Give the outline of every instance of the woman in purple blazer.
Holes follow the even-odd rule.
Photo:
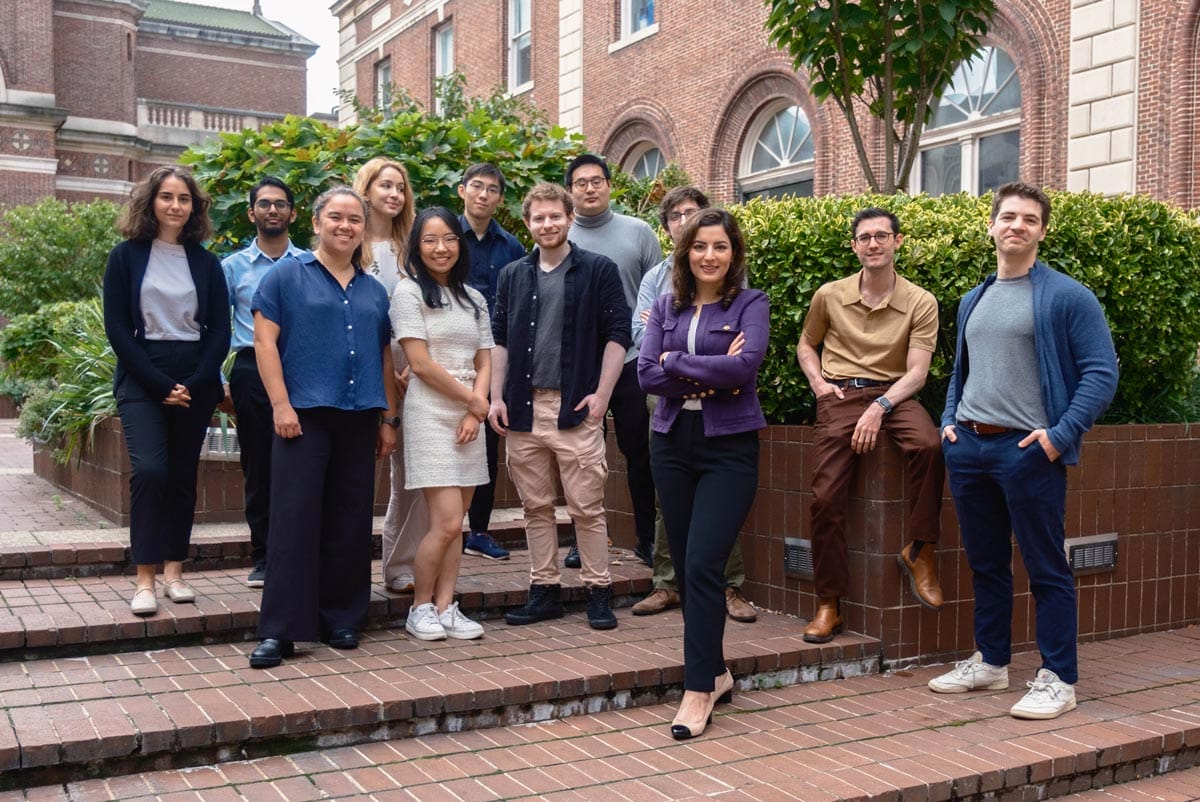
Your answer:
[[[734,681],[724,662],[722,646],[725,621],[723,568],[755,497],[758,480],[758,431],[766,426],[756,392],[757,374],[768,344],[769,302],[764,292],[744,288],[746,248],[736,220],[723,209],[706,209],[692,216],[684,230],[672,264],[672,293],[661,296],[652,307],[639,357],[638,374],[643,390],[662,397],[652,420],[651,463],[681,597],[684,617],[685,692],[670,732],[679,740],[702,735],[716,702],[731,700]]]

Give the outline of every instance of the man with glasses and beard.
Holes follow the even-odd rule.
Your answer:
[[[232,350],[236,353],[221,409],[236,412],[241,464],[243,470],[245,514],[250,531],[253,567],[246,581],[248,587],[262,588],[265,583],[270,507],[271,450],[274,427],[272,407],[259,375],[253,344],[253,318],[251,303],[261,280],[282,257],[305,253],[289,240],[289,226],[296,218],[293,193],[285,183],[273,177],[265,177],[249,191],[248,219],[255,225],[257,235],[247,247],[226,257],[222,263],[227,283],[233,318]]]

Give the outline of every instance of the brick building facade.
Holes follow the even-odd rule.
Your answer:
[[[726,201],[761,193],[838,193],[866,188],[845,123],[834,105],[817,103],[787,57],[766,41],[766,4],[754,0],[339,0],[331,8],[340,21],[340,84],[365,101],[374,100],[382,83],[393,82],[430,103],[435,76],[456,68],[466,74],[469,92],[484,93],[499,85],[527,96],[568,129],[583,131],[592,147],[626,168],[649,173],[668,160],[678,161],[696,181]],[[910,189],[931,191],[984,190],[1015,177],[1050,187],[1145,193],[1189,208],[1200,204],[1200,0],[1011,0],[1000,5],[983,52],[961,70],[925,137]],[[867,128],[873,158],[879,157],[879,135]]]
[[[317,46],[284,26],[254,13],[213,8],[168,0],[8,0],[0,5],[0,206],[34,201],[52,195],[67,199],[126,198],[132,183],[159,164],[172,162],[184,148],[222,131],[234,131],[282,118],[287,113],[303,114],[306,107],[306,62]]]

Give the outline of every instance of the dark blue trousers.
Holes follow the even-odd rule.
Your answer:
[[[379,410],[353,412],[327,408],[297,410],[303,434],[293,439],[274,438],[270,528],[267,575],[258,630],[259,637],[312,642],[334,629],[362,629],[370,598],[372,544],[371,539],[375,464],[374,452],[379,423]]]
[[[1014,534],[1028,575],[1036,613],[1036,638],[1044,666],[1056,673],[1063,682],[1074,684],[1077,680],[1077,615],[1075,582],[1064,552],[1065,530],[1066,467],[1060,462],[1051,462],[1037,442],[1022,449],[1016,444],[1028,433],[1018,432],[980,436],[961,426],[956,428],[957,443],[942,442],[950,489],[957,512],[962,538],[972,573],[975,596],[975,640],[985,662],[1002,667],[1011,660],[1013,593],[1011,538]]]
[[[653,433],[650,445],[651,466],[659,498],[684,615],[685,690],[712,692],[716,677],[726,670],[723,654],[723,637],[726,620],[725,597],[725,566],[757,491],[759,442],[757,431],[708,438],[704,433],[701,412],[683,410],[668,434]]]
[[[266,559],[270,514],[271,455],[274,436],[273,412],[269,398],[262,384],[253,348],[243,348],[237,353],[229,376],[230,392],[236,413],[241,465],[244,479],[244,503],[246,520],[250,530],[252,558],[255,564]]]

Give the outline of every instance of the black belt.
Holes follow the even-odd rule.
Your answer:
[[[1003,434],[1018,431],[1017,429],[996,425],[967,420],[959,420],[955,424],[970,430],[976,434],[983,436]]]
[[[847,379],[834,379],[828,380],[829,383],[844,389],[858,389],[889,386],[893,384],[893,381],[884,381],[861,378],[849,378]]]

